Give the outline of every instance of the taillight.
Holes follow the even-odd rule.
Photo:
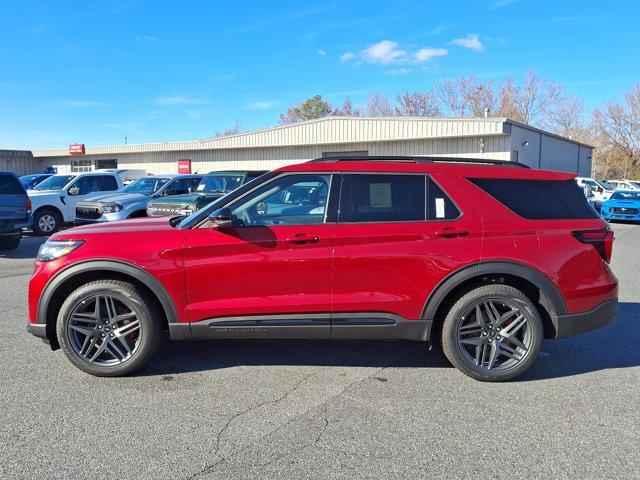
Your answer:
[[[28,197],[27,197],[25,206],[27,214],[31,214],[32,206],[32,202],[30,198]]]
[[[572,233],[580,242],[592,245],[607,263],[609,263],[611,259],[614,236],[613,232],[609,229],[601,229],[597,230],[591,230],[573,231]]]

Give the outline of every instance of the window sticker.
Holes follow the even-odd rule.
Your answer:
[[[370,206],[373,208],[391,208],[392,206],[391,183],[373,183],[369,185],[370,201]]]
[[[445,202],[444,198],[440,197],[435,198],[436,219],[437,218],[445,218]]]

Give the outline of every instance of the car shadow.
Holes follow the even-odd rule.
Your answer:
[[[34,259],[36,256],[40,245],[46,241],[48,237],[41,236],[37,236],[34,234],[25,234],[22,238],[19,245],[15,250],[7,251],[0,251],[0,258],[13,259]]]
[[[167,375],[245,366],[303,365],[310,366],[425,368],[446,368],[451,366],[439,348],[428,349],[423,342],[396,341],[298,340],[217,340],[198,342],[169,342],[152,362],[134,375],[141,376]],[[609,327],[565,340],[548,340],[543,343],[539,360],[518,380],[530,381],[572,376],[596,371],[640,366],[640,330],[637,324],[640,313],[640,303],[620,303],[616,323]]]

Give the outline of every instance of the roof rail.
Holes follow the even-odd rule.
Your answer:
[[[425,164],[428,163],[469,163],[483,165],[503,166],[529,169],[530,167],[520,163],[502,160],[492,159],[463,158],[451,157],[408,156],[407,156],[345,156],[341,157],[324,157],[311,160],[306,163],[325,163],[347,161],[370,161]]]

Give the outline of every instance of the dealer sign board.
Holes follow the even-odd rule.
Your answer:
[[[180,159],[182,160],[178,160],[178,173],[181,174],[190,174],[191,172],[191,160],[189,159]]]
[[[74,155],[78,155],[85,154],[85,145],[83,144],[73,144],[69,145],[69,154]]]

